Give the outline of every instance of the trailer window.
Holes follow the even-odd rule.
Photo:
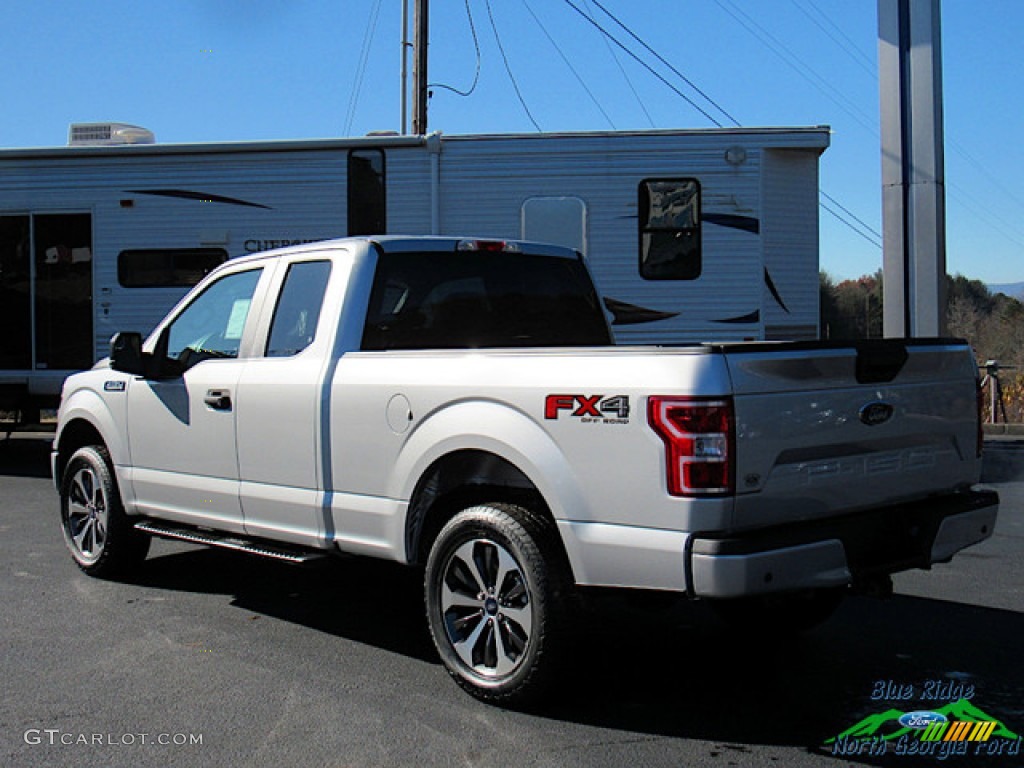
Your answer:
[[[118,280],[121,286],[131,288],[160,287],[192,287],[213,269],[228,259],[226,250],[213,248],[200,249],[143,249],[122,251],[118,258]]]
[[[377,235],[386,233],[386,207],[385,162],[383,150],[353,150],[349,153],[347,174],[348,192],[347,200],[348,214],[348,236]]]
[[[697,179],[671,179],[667,180],[647,180],[640,183],[639,190],[639,269],[642,278],[649,280],[693,280],[700,276],[702,268],[700,217],[700,187]]]
[[[585,201],[576,197],[534,197],[526,200],[521,207],[521,233],[524,240],[554,244],[572,248],[586,255],[586,223],[587,211]]]
[[[296,262],[289,267],[273,317],[266,353],[267,357],[288,357],[299,353],[311,344],[314,339],[331,268],[331,262],[327,261]]]

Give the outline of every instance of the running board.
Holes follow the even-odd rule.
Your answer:
[[[161,522],[146,520],[133,525],[136,530],[158,537],[183,541],[242,552],[296,564],[303,564],[326,558],[326,553],[291,546],[274,542],[258,541],[216,532],[203,530]]]

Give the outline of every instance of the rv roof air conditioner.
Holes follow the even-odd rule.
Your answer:
[[[68,146],[102,146],[144,144],[155,144],[155,136],[151,130],[132,125],[119,123],[78,123],[70,125],[68,141]]]

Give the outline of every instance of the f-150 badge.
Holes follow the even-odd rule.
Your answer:
[[[602,395],[562,394],[550,394],[545,398],[545,419],[556,420],[564,413],[571,417],[578,418],[584,423],[626,424],[629,420],[630,408],[629,397],[625,395],[606,396]]]

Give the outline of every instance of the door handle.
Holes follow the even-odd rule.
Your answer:
[[[232,404],[229,390],[223,389],[211,389],[207,391],[204,402],[213,409],[218,410],[231,410]]]

